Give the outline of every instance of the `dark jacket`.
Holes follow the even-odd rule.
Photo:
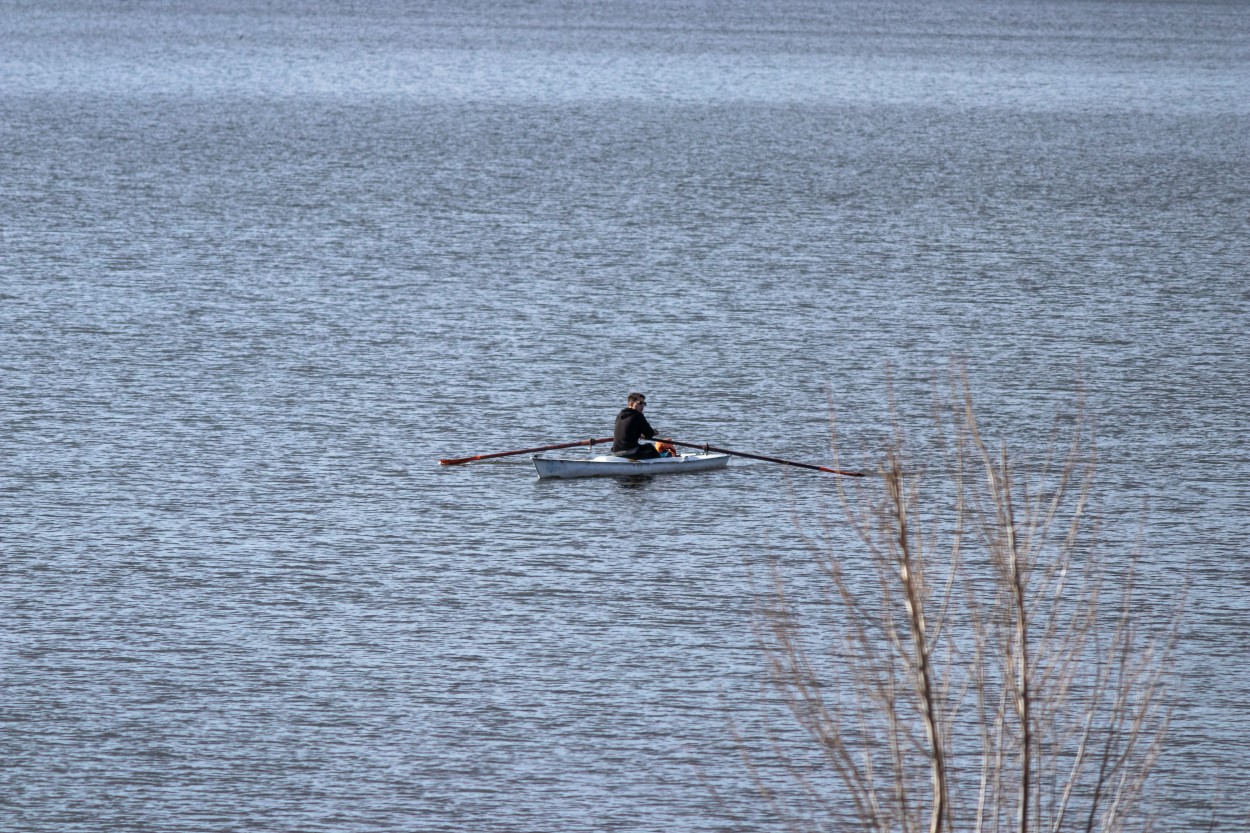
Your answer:
[[[628,451],[635,449],[640,438],[650,439],[656,436],[656,432],[648,422],[642,412],[626,407],[618,415],[615,422],[613,452]]]

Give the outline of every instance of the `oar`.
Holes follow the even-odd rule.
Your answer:
[[[693,444],[665,438],[663,442],[694,449],[716,452],[730,455],[797,467],[850,477],[861,477],[865,475],[861,472],[845,471],[817,465],[792,461],[758,454],[719,448],[705,444]]]
[[[501,457],[546,451],[581,446],[591,446],[601,443],[613,442],[613,438],[600,438],[550,445],[539,447],[485,454],[462,458],[444,459],[439,460],[439,464],[444,466],[465,464],[476,461]]]

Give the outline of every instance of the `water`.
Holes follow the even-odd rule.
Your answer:
[[[1246,817],[1247,660],[1247,327],[1250,323],[1247,67],[1250,21],[1239,3],[838,4],[583,5],[548,1],[510,5],[298,4],[0,5],[0,546],[2,827],[7,830],[772,830],[780,823],[753,793],[730,732],[760,721],[762,667],[749,620],[759,567],[772,555],[801,575],[808,555],[799,532],[834,495],[830,482],[742,460],[723,473],[637,482],[538,483],[525,459],[448,470],[436,459],[604,435],[628,390],[647,391],[651,421],[671,435],[811,461],[829,459],[829,402],[834,402],[845,462],[869,464],[885,435],[887,376],[910,423],[925,414],[930,383],[953,355],[964,357],[989,429],[1025,449],[1073,399],[1078,373],[1100,438],[1100,503],[1113,544],[1144,532],[1151,597],[1163,608],[1170,577],[1186,570],[1193,588],[1176,677],[1179,707],[1163,802],[1172,830]]]

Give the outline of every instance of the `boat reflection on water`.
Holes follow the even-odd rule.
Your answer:
[[[636,475],[619,477],[615,478],[616,484],[621,488],[627,490],[634,490],[642,488],[648,485],[655,480],[656,475],[645,474],[641,475]]]

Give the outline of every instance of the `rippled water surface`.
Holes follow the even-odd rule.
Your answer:
[[[751,625],[759,568],[772,556],[802,577],[810,556],[799,532],[837,498],[830,479],[740,460],[723,472],[639,481],[538,482],[526,458],[440,469],[436,459],[606,435],[627,391],[646,390],[651,421],[674,437],[827,462],[831,402],[847,464],[871,465],[888,429],[887,376],[906,424],[924,422],[932,379],[962,356],[991,434],[1027,450],[1083,387],[1099,440],[1099,501],[1106,538],[1124,551],[1143,533],[1149,610],[1166,610],[1177,575],[1192,583],[1175,682],[1177,729],[1159,788],[1169,829],[1201,829],[1217,796],[1221,823],[1250,816],[1247,580],[1250,163],[1250,20],[1242,3],[885,3],[567,4],[223,3],[0,3],[0,753],[0,828],[17,831],[781,830],[740,761],[731,732],[760,721],[763,671]]]

